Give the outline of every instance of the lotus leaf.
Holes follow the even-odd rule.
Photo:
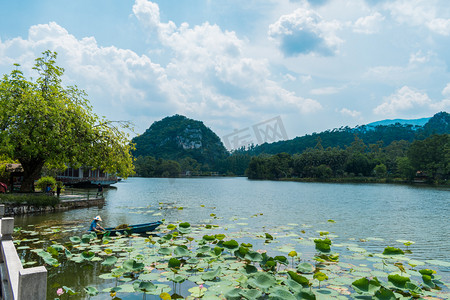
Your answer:
[[[218,268],[212,271],[206,272],[202,274],[201,278],[205,281],[211,281],[215,279],[216,277],[220,275],[222,270],[220,266]]]
[[[216,239],[214,235],[205,235],[201,238],[203,238],[203,240],[207,241],[211,242],[209,241],[214,241]]]
[[[169,280],[174,282],[177,283],[181,283],[185,281],[186,279],[186,277],[178,274],[174,275],[172,278],[168,278]]]
[[[118,260],[117,257],[113,256],[108,256],[101,264],[106,266],[110,266],[115,264],[117,261]]]
[[[276,256],[275,255],[274,260],[282,264],[287,265],[288,263],[288,261],[286,257],[284,256]]]
[[[54,248],[50,246],[48,247],[47,248],[47,252],[51,254],[51,256],[55,257],[59,256],[59,254],[58,250],[57,250]]]
[[[162,293],[158,296],[163,300],[170,300],[172,299],[170,295],[171,294],[169,294],[165,292]]]
[[[95,257],[95,253],[91,251],[84,251],[81,253],[81,257],[85,260],[91,260]]]
[[[246,299],[257,299],[261,297],[262,296],[262,292],[256,289],[244,289],[240,291],[239,294]]]
[[[176,229],[176,226],[173,224],[168,224],[167,227],[168,230],[172,230]]]
[[[160,274],[158,273],[148,273],[146,274],[141,274],[138,279],[142,281],[155,281],[159,279],[160,278]]]
[[[297,267],[297,271],[304,274],[309,274],[314,272],[314,266],[312,264],[305,262],[304,263],[300,263]]]
[[[139,263],[137,262],[133,259],[128,259],[130,260],[126,260],[123,264],[123,269],[127,271],[133,272],[137,272],[142,271],[145,265],[143,263]]]
[[[421,269],[423,270],[419,270],[419,273],[423,275],[428,275],[430,276],[436,273],[436,271],[431,269]]]
[[[70,259],[72,257],[72,253],[67,249],[65,249],[65,254],[68,259]]]
[[[310,284],[309,280],[307,278],[292,271],[288,271],[288,275],[289,275],[291,279],[300,284],[304,287],[308,287]]]
[[[99,278],[106,279],[110,279],[117,278],[111,274],[113,273],[105,273],[100,275],[99,274]]]
[[[221,255],[224,249],[224,248],[216,246],[213,250],[214,255],[219,256]]]
[[[64,289],[65,293],[67,293],[69,295],[74,295],[79,294],[72,289],[66,286],[61,287]]]
[[[263,259],[262,255],[259,253],[255,251],[249,251],[245,254],[244,258],[247,260],[254,262],[261,262]]]
[[[197,249],[197,252],[200,253],[204,253],[209,252],[211,251],[211,247],[206,245],[203,246]]]
[[[181,257],[188,256],[190,255],[190,251],[184,246],[177,246],[174,250],[174,252],[173,252],[176,257]]]
[[[274,239],[273,236],[268,233],[265,233],[265,239],[268,240],[273,240]]]
[[[242,298],[241,294],[240,296],[241,289],[237,288],[235,288],[230,290],[225,294],[225,298],[228,300],[241,300]]]
[[[172,249],[167,247],[161,247],[158,251],[159,254],[166,255],[171,255],[172,253]]]
[[[298,299],[287,289],[282,287],[275,287],[268,292],[270,292],[269,299],[280,300],[294,300]]]
[[[274,276],[264,272],[259,272],[254,275],[248,280],[248,284],[256,288],[260,288],[261,290],[266,291],[271,287],[276,284],[276,280],[275,280]]]
[[[373,297],[373,299],[378,300],[396,300],[397,298],[394,293],[394,292],[390,290],[383,287],[382,287],[378,290],[377,290]]]
[[[196,258],[191,258],[186,261],[188,264],[195,264],[199,263],[199,260]]]
[[[249,265],[245,265],[245,267],[241,270],[242,272],[243,273],[247,275],[257,273],[258,271],[258,270],[255,266],[248,264]]]
[[[388,275],[388,281],[390,282],[396,287],[403,289],[405,288],[406,283],[410,281],[411,280],[407,277],[402,276],[397,274],[392,274],[394,275]]]
[[[313,276],[313,278],[318,280],[320,282],[328,279],[328,276],[324,273],[320,271],[319,272],[315,272]]]
[[[175,268],[175,269],[180,267],[181,265],[181,261],[176,258],[171,258],[168,263],[168,267],[171,268]]]
[[[316,250],[320,251],[321,252],[330,252],[331,248],[330,249],[331,244],[331,240],[327,238],[328,239],[314,239],[315,246]]]
[[[292,251],[288,253],[289,258],[290,257],[294,257],[298,256],[298,253],[296,251]]]
[[[69,238],[72,243],[80,243],[81,241],[80,237],[76,236],[71,237]]]
[[[386,247],[383,252],[382,254],[385,255],[404,255],[404,253],[401,249],[393,247]]]
[[[222,243],[222,246],[229,250],[235,250],[239,248],[239,244],[238,242],[234,240],[229,240],[231,241],[226,241]]]
[[[84,290],[89,296],[96,296],[99,292],[96,287],[91,286],[87,286],[89,287],[85,287]]]
[[[305,289],[300,292],[295,294],[296,298],[297,299],[314,300],[316,300],[316,296],[312,291],[308,289]]]
[[[43,257],[43,259],[45,263],[54,267],[56,267],[60,265],[60,264],[57,259],[50,257],[52,256],[45,256],[47,257]]]
[[[375,277],[374,279],[370,280],[366,278],[361,278],[352,282],[352,286],[358,294],[368,295],[372,295],[377,291],[380,289],[381,285],[377,278]]]
[[[191,294],[193,297],[198,298],[202,298],[207,290],[209,290],[205,287],[203,287],[201,288],[197,286],[196,286],[189,289],[188,290]]]

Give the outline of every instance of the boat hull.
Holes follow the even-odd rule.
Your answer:
[[[134,233],[142,233],[151,232],[155,230],[158,226],[162,224],[162,222],[161,221],[158,221],[154,222],[148,223],[133,225],[131,225],[126,228],[122,229],[117,229],[113,227],[109,228],[105,228],[106,231],[110,232],[110,235],[116,235],[116,233],[122,234],[127,233],[129,234]]]

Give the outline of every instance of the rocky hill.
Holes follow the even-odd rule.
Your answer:
[[[207,164],[214,165],[216,161],[224,159],[228,156],[228,152],[217,135],[200,121],[193,120],[181,115],[174,115],[155,122],[141,135],[136,137],[132,140],[136,145],[136,149],[133,153],[134,157],[143,156],[151,156],[157,158],[167,159],[179,161],[184,158],[189,157],[194,159],[201,164]]]

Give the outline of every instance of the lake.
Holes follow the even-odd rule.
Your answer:
[[[15,225],[26,229],[29,224],[40,226],[78,225],[78,235],[83,234],[82,227],[87,229],[93,217],[101,215],[103,227],[113,227],[120,224],[136,224],[165,219],[166,223],[188,222],[193,226],[200,224],[218,224],[223,232],[268,232],[282,244],[288,244],[307,257],[314,252],[314,248],[296,244],[295,239],[318,238],[320,231],[327,231],[341,253],[346,254],[348,246],[361,248],[374,253],[382,253],[385,247],[390,246],[407,249],[399,240],[414,241],[408,248],[411,252],[408,257],[415,260],[437,262],[432,267],[447,279],[450,273],[450,221],[449,189],[425,186],[382,184],[352,184],[252,181],[245,178],[178,178],[174,179],[130,178],[105,191],[105,204],[102,208],[94,207],[43,215],[19,216],[15,218]],[[50,271],[49,284],[69,282],[74,275],[54,274]],[[103,288],[101,280],[93,275],[77,281],[76,288],[87,283]],[[85,267],[75,273],[80,277],[83,272],[97,272],[96,266]],[[128,294],[124,299],[142,299]],[[281,249],[279,244],[274,244],[275,252]],[[255,242],[257,246],[266,247],[263,242]]]

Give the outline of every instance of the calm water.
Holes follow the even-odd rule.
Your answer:
[[[220,225],[238,223],[247,230],[268,232],[275,235],[289,224],[289,230],[297,234],[306,229],[309,236],[319,236],[315,231],[324,230],[334,233],[333,243],[347,243],[369,238],[368,242],[360,243],[366,250],[381,253],[386,246],[405,247],[395,240],[410,240],[416,243],[408,248],[412,251],[411,258],[423,260],[437,260],[450,261],[450,223],[448,219],[450,212],[450,190],[430,187],[418,186],[376,184],[342,184],[252,181],[242,178],[158,179],[132,178],[116,184],[116,188],[105,191],[106,203],[102,208],[95,207],[45,215],[16,217],[16,227],[42,223],[57,224],[70,223],[74,221],[88,228],[91,219],[99,214],[103,219],[102,226],[114,226],[125,223],[129,224],[142,223],[163,219],[169,222],[186,221],[193,225],[208,222]],[[449,268],[440,267],[440,271],[448,274]],[[385,241],[372,242],[370,238],[380,238]],[[212,211],[219,219],[210,220]],[[330,218],[337,223],[327,222]],[[180,206],[184,209],[173,209]]]

